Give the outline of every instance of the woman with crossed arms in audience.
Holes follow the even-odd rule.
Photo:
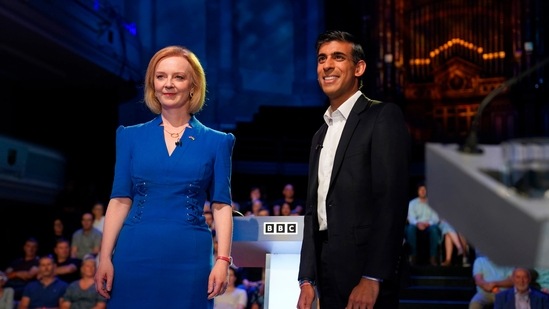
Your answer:
[[[96,259],[91,255],[86,255],[83,260],[80,267],[80,272],[81,278],[70,283],[65,292],[61,300],[60,309],[106,309],[106,299],[96,292],[94,277],[96,269]]]

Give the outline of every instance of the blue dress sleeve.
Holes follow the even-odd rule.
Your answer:
[[[131,197],[132,185],[130,172],[131,156],[130,137],[128,136],[128,132],[124,126],[119,126],[116,132],[116,159],[115,163],[113,184],[111,194],[111,198],[122,197]]]
[[[231,205],[232,200],[231,193],[231,183],[232,161],[232,155],[235,139],[235,135],[228,133],[223,135],[220,142],[218,143],[214,167],[214,172],[212,184],[210,191],[210,199],[212,203],[221,203]]]

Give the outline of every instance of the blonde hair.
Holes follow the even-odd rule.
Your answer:
[[[200,111],[203,107],[205,102],[206,84],[205,72],[197,56],[190,50],[182,46],[173,45],[162,48],[154,54],[149,63],[146,71],[145,80],[144,101],[148,108],[155,114],[160,114],[162,109],[161,105],[155,95],[154,83],[156,67],[160,61],[168,57],[183,57],[189,62],[192,69],[190,73],[192,85],[191,97],[189,104],[189,113],[194,114]]]

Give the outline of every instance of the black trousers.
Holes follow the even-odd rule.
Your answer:
[[[333,268],[327,262],[327,256],[330,250],[330,246],[337,246],[337,244],[331,244],[328,238],[328,233],[327,232],[320,232],[321,254],[319,264],[318,300],[321,309],[343,309],[346,307],[351,291],[345,291],[340,287],[336,283],[333,279]],[[400,278],[402,273],[401,271],[402,267],[399,267],[399,273],[391,280],[385,280],[380,283],[380,289],[378,297],[373,309],[398,309],[399,305]],[[400,258],[399,265],[405,266],[404,262],[407,262],[403,250]],[[345,257],[340,257],[344,263]]]

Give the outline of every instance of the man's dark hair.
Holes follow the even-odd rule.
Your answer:
[[[336,30],[329,30],[319,35],[316,42],[316,49],[317,54],[322,44],[333,41],[348,42],[352,44],[352,52],[353,62],[356,63],[361,60],[365,60],[365,53],[359,41],[355,36],[348,32]]]

